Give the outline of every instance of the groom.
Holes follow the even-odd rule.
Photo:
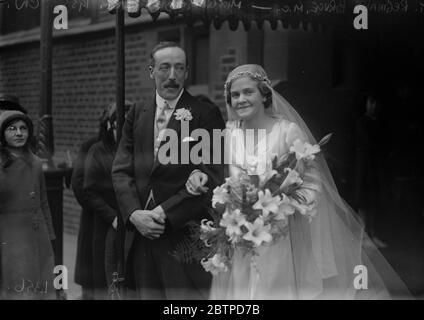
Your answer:
[[[177,145],[180,160],[182,142],[192,144],[189,139],[181,139],[181,121],[176,115],[188,109],[192,118],[189,122],[189,133],[198,128],[206,129],[212,138],[212,129],[223,129],[225,125],[219,109],[215,106],[199,102],[183,88],[188,75],[188,65],[185,52],[177,44],[170,42],[159,43],[151,52],[150,78],[154,80],[156,89],[149,103],[135,105],[128,113],[123,129],[122,137],[115,158],[112,170],[112,175],[115,191],[126,230],[125,243],[125,279],[128,287],[136,290],[139,299],[207,299],[211,278],[203,269],[199,263],[179,261],[175,255],[176,247],[181,247],[190,238],[187,223],[207,218],[211,200],[211,192],[223,179],[223,165],[200,164],[195,166],[190,160],[188,164],[174,163],[170,164],[162,163],[160,155],[160,148],[169,141],[161,141],[164,129],[175,130],[178,140],[173,142]],[[200,169],[208,174],[208,195],[190,196],[185,191],[185,184],[192,171]],[[209,149],[211,159],[214,150]]]

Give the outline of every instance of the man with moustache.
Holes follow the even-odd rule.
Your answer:
[[[137,104],[129,111],[123,129],[122,138],[113,164],[112,173],[115,191],[126,230],[125,245],[125,283],[131,289],[136,289],[137,297],[141,299],[208,299],[211,278],[197,262],[181,262],[176,258],[175,251],[178,245],[187,241],[191,237],[187,223],[208,218],[208,209],[211,205],[211,192],[223,179],[223,165],[200,164],[195,166],[190,160],[188,164],[165,164],[158,160],[158,152],[165,141],[160,140],[164,129],[175,130],[178,137],[179,160],[181,156],[182,143],[191,143],[181,137],[181,120],[175,115],[184,109],[190,111],[189,132],[199,128],[206,129],[212,138],[212,129],[224,129],[225,125],[219,109],[214,105],[202,103],[189,94],[184,85],[188,75],[188,65],[185,52],[174,42],[164,42],[158,44],[151,52],[150,78],[154,80],[156,91],[149,104]],[[196,169],[207,170],[209,193],[192,197],[185,192],[185,184],[191,173]],[[213,157],[213,150],[209,149],[211,160]]]

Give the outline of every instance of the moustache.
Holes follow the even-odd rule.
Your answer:
[[[179,88],[179,84],[178,84],[174,81],[170,81],[164,84],[164,88]]]

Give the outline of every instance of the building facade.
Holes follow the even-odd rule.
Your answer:
[[[387,39],[380,39],[379,46],[376,50],[374,41],[379,35],[369,33],[360,37],[352,30],[324,29],[313,30],[307,26],[284,29],[281,24],[275,31],[266,23],[260,30],[254,22],[251,30],[245,31],[241,25],[236,31],[231,31],[226,23],[219,30],[199,24],[188,28],[182,19],[172,22],[164,14],[154,23],[148,14],[136,19],[126,17],[125,42],[125,98],[132,101],[149,101],[155,84],[149,77],[148,69],[151,49],[160,41],[169,40],[178,42],[187,51],[190,67],[188,90],[193,94],[205,94],[220,107],[225,117],[225,106],[223,96],[223,85],[228,73],[238,65],[246,63],[257,63],[264,66],[275,88],[291,102],[309,125],[317,139],[330,132],[334,134],[328,153],[329,162],[337,183],[348,199],[351,187],[350,175],[353,161],[354,144],[352,130],[359,111],[361,92],[383,77],[372,61],[380,57]],[[53,49],[53,95],[52,99],[55,149],[54,160],[56,164],[65,163],[70,165],[83,141],[96,134],[99,117],[103,108],[115,99],[116,60],[114,28],[116,19],[105,10],[105,1],[82,1],[79,7],[69,8],[69,25],[67,30],[54,30]],[[16,7],[19,2],[9,1],[10,6],[0,5],[0,91],[17,95],[34,120],[38,118],[40,93],[40,43],[39,8],[35,5],[37,1],[21,2],[22,8]],[[64,214],[65,232],[77,233],[80,209],[70,189],[64,191]],[[415,54],[422,52],[422,45]],[[421,61],[417,56],[414,61]]]

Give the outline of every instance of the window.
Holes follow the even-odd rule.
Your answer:
[[[197,85],[202,84],[207,84],[209,80],[209,34],[202,34],[194,36],[193,45],[193,53],[192,76],[192,83]]]
[[[209,29],[204,26],[195,26],[197,27],[187,28],[186,31],[186,52],[187,52],[190,64],[189,84],[193,86],[203,85],[208,84],[209,80],[209,58],[210,44]]]

